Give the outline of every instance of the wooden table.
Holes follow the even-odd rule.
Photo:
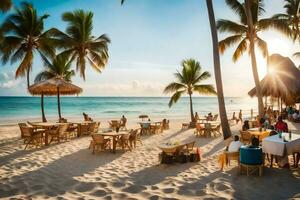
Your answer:
[[[43,127],[44,130],[45,128],[45,144],[46,146],[49,145],[48,136],[49,138],[49,130],[53,128],[54,127],[58,126],[58,123],[45,122],[41,122],[39,123],[33,123],[32,122],[33,126],[38,126]]]
[[[77,126],[77,137],[80,137],[81,135],[81,125],[86,125],[90,123],[92,123],[92,121],[82,121],[80,122],[70,122],[70,123],[78,125]]]
[[[105,136],[112,137],[113,141],[113,153],[116,153],[116,149],[117,137],[128,134],[130,133],[126,132],[121,131],[123,132],[118,132],[118,133],[114,131],[115,132],[100,133],[96,133],[103,136]]]
[[[262,139],[268,136],[269,136],[269,135],[271,131],[272,130],[268,129],[260,131],[259,128],[251,128],[253,129],[249,129],[248,131],[252,136],[257,137],[261,142],[262,140]]]

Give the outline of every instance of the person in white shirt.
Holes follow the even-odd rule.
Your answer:
[[[239,136],[237,135],[234,136],[234,141],[231,142],[228,147],[228,152],[238,152],[240,148],[243,144],[243,143],[239,141]]]
[[[240,136],[236,135],[235,134],[234,139],[229,145],[224,152],[219,155],[219,159],[218,159],[220,166],[221,170],[223,170],[224,166],[227,162],[227,154],[225,153],[231,152],[229,153],[239,152],[240,147],[244,144],[243,143],[239,141],[239,137]]]

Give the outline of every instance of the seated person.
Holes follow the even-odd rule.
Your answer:
[[[199,117],[198,113],[196,111],[195,116],[195,121],[198,122],[200,118]]]
[[[251,145],[247,146],[250,148],[255,148],[259,147],[259,139],[255,137],[253,137],[251,141]]]
[[[249,121],[247,120],[245,120],[243,125],[242,128],[243,131],[247,131],[250,127],[249,125]]]
[[[264,127],[264,124],[266,120],[264,118],[260,118],[259,123],[259,127],[262,128]]]
[[[206,118],[207,121],[212,121],[213,120],[213,116],[212,113],[208,113],[207,117]]]
[[[83,112],[84,121],[93,121],[92,118],[89,117],[88,114],[87,114]]]
[[[234,141],[233,141],[229,144],[228,149],[227,151],[230,152],[238,152],[240,148],[243,144],[241,141],[240,143],[239,136],[237,135],[234,136]]]
[[[227,153],[230,153],[239,152],[240,147],[244,144],[243,143],[239,141],[239,137],[240,136],[236,135],[235,134],[234,139],[229,145],[223,153],[219,155],[219,163],[222,171],[223,169],[225,164],[227,164]]]
[[[275,130],[277,131],[284,132],[288,132],[288,127],[287,123],[286,123],[283,121],[282,116],[279,116],[276,124],[275,125]]]
[[[271,125],[270,128],[271,130],[269,136],[277,135],[278,134],[275,130],[275,127]]]
[[[120,127],[124,127],[126,129],[127,118],[123,115],[120,121],[121,121]]]

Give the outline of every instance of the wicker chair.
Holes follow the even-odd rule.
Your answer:
[[[204,130],[204,129],[201,125],[200,123],[196,123],[196,128],[194,132],[194,133],[196,136],[197,137],[203,136]]]
[[[101,122],[96,122],[94,129],[94,133],[98,133],[100,126]]]
[[[49,143],[50,145],[52,141],[57,141],[58,143],[62,140],[67,140],[68,138],[68,132],[67,132],[69,124],[65,123],[66,124],[59,124],[57,128],[53,130],[49,130],[49,134],[51,138]]]
[[[215,137],[221,136],[221,130],[220,132],[221,124],[218,125],[212,128],[212,130],[211,130]]]
[[[133,147],[136,148],[136,143],[139,142],[140,142],[141,145],[143,145],[141,140],[140,133],[139,129],[136,129],[131,131],[129,141],[130,139],[130,145],[132,149]]]
[[[110,149],[110,139],[105,139],[104,136],[97,134],[93,134],[91,135],[92,137],[92,141],[90,143],[89,149],[93,148],[92,149],[92,152],[94,155],[96,150],[101,151],[101,150]]]
[[[241,140],[244,144],[250,144],[251,142],[251,138],[252,138],[250,133],[248,131],[244,131],[240,130]]]
[[[33,127],[21,125],[20,127],[21,133],[21,135],[24,140],[24,144],[26,144],[25,148],[23,149],[26,149],[29,145],[33,145],[37,147],[40,146],[42,146],[44,140],[43,139],[43,135],[44,131],[35,131],[35,129]]]
[[[121,150],[125,150],[127,147],[131,152],[130,141],[130,134],[124,134],[126,135],[122,135],[117,141],[117,145],[118,145],[123,149]]]

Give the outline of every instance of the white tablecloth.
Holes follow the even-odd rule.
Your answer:
[[[289,142],[285,142],[284,143],[283,138],[279,138],[279,134],[265,138],[262,141],[262,149],[264,153],[268,153],[274,155],[282,156],[291,154],[295,152],[300,152],[300,135],[294,134],[293,133],[291,139],[289,139],[289,133],[283,133],[282,136]]]

